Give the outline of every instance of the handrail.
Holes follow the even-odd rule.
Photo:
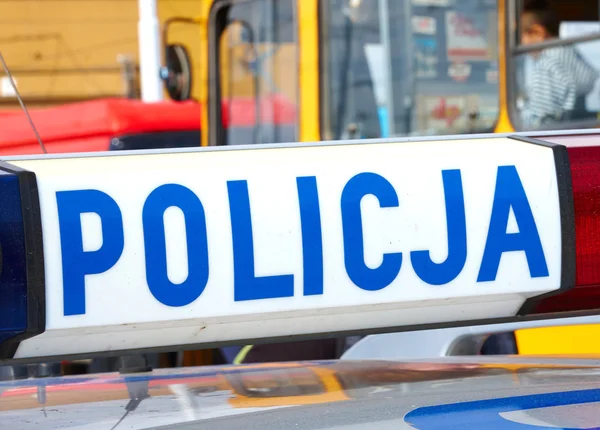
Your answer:
[[[564,39],[555,39],[534,44],[529,45],[525,45],[519,46],[513,49],[513,55],[519,55],[525,53],[556,47],[566,46],[575,44],[600,40],[600,32],[572,38]]]

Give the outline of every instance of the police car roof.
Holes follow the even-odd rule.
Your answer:
[[[592,136],[599,131],[546,132],[543,140],[521,135],[491,135],[329,142],[220,149],[202,149],[6,158],[0,169],[0,230],[2,258],[0,281],[0,360],[47,360],[51,357],[86,356],[130,350],[172,349],[294,337],[415,329],[558,317],[547,312],[585,311],[594,315],[600,310],[597,267],[600,250],[590,238],[599,230],[600,148],[585,142],[567,146],[549,142],[569,136]]]
[[[47,427],[66,429],[146,428],[177,429],[246,429],[269,430],[294,428],[306,430],[329,429],[365,430],[370,429],[427,429],[471,428],[530,430],[541,428],[597,428],[600,424],[596,406],[600,397],[599,362],[570,359],[553,360],[545,359],[526,360],[513,357],[496,357],[493,361],[484,359],[393,362],[386,361],[305,363],[156,370],[149,374],[125,376],[114,374],[23,380],[0,383],[0,421],[23,430]]]

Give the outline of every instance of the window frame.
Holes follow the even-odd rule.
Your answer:
[[[222,122],[222,100],[220,64],[221,59],[220,46],[220,38],[228,26],[226,18],[229,9],[237,4],[244,3],[258,2],[262,0],[214,0],[210,9],[207,28],[208,56],[208,75],[207,79],[208,89],[208,119],[209,123],[208,138],[208,146],[232,146],[227,143],[227,133]],[[299,25],[297,17],[297,5],[300,0],[282,0],[293,2],[295,26],[294,32],[295,38],[295,43],[298,48],[296,59],[297,67],[300,67],[300,54]],[[301,126],[299,116],[301,99],[298,93],[296,104],[298,112],[296,122],[296,138],[299,134]],[[299,82],[297,82],[298,92],[299,93]],[[264,143],[268,145],[272,143]]]
[[[329,11],[327,5],[327,1],[319,1],[317,11],[317,20],[318,56],[318,65],[319,77],[318,84],[319,92],[318,96],[319,116],[319,134],[321,139],[326,140],[333,140],[333,132],[331,122],[331,113],[329,108],[330,96],[328,89],[328,85],[330,73],[329,67],[327,59],[330,51],[328,44],[329,26],[327,25],[329,16]]]
[[[516,1],[506,1],[505,24],[506,33],[505,35],[506,65],[505,69],[506,89],[506,108],[510,122],[515,131],[535,131],[558,130],[595,129],[600,127],[600,110],[598,113],[598,119],[594,120],[584,120],[566,121],[538,126],[531,130],[522,126],[522,122],[519,114],[516,108],[516,57],[537,50],[563,46],[572,46],[581,43],[596,41],[600,41],[600,31],[582,36],[560,39],[533,44],[526,46],[518,45],[516,37],[519,33],[519,24],[518,16],[520,9]],[[600,22],[600,17],[597,22]]]

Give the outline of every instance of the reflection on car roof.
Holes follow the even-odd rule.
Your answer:
[[[388,428],[445,428],[444,423],[465,424],[466,419],[480,419],[484,429],[493,420],[504,428],[503,421],[531,425],[560,426],[568,428],[587,428],[600,424],[600,416],[593,422],[593,403],[600,400],[600,364],[578,359],[563,359],[560,365],[554,360],[512,358],[480,359],[474,357],[469,360],[412,361],[408,362],[365,361],[334,361],[158,370],[145,374],[127,375],[111,374],[5,381],[0,384],[0,420],[25,430],[40,426],[65,429],[108,429],[119,423],[116,428],[139,429],[157,427],[191,429],[217,428],[222,429],[349,429]],[[139,396],[137,404],[133,396],[146,390],[147,395]],[[40,402],[40,389],[45,392],[44,402]],[[576,414],[568,414],[569,408],[578,408]],[[589,427],[578,427],[582,423]]]

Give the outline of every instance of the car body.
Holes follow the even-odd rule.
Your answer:
[[[600,400],[600,360],[587,358],[529,358],[504,356],[402,361],[365,360],[260,364],[244,366],[200,367],[155,370],[147,373],[122,374],[114,373],[5,381],[0,383],[0,423],[3,428],[104,429],[116,428],[131,429],[161,428],[170,429],[371,429],[440,429],[473,427],[490,429],[597,428],[600,423],[598,404]]]

